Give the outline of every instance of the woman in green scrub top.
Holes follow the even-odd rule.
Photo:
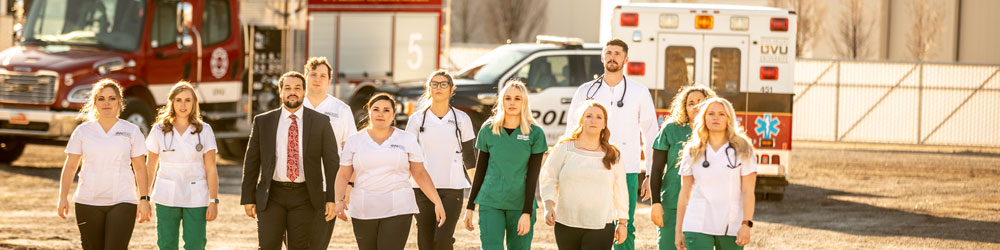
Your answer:
[[[674,230],[676,222],[676,210],[681,178],[678,171],[679,152],[684,148],[684,144],[690,137],[693,124],[691,120],[698,112],[698,105],[707,98],[716,97],[715,92],[704,86],[696,84],[684,87],[675,95],[671,104],[671,117],[663,127],[652,145],[654,150],[651,176],[663,178],[651,178],[651,190],[659,190],[659,192],[652,192],[651,221],[658,227],[658,245],[660,250],[676,250],[674,243]]]
[[[474,179],[464,220],[466,229],[473,231],[472,216],[477,204],[479,205],[479,219],[481,246],[483,250],[504,249],[504,239],[508,250],[530,249],[537,205],[534,197],[543,156],[547,149],[547,145],[544,133],[532,118],[525,85],[519,80],[509,80],[500,92],[500,100],[494,108],[492,116],[479,131],[476,147],[480,150]]]

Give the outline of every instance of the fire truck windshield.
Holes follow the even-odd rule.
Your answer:
[[[98,46],[116,50],[133,51],[138,48],[142,32],[146,0],[36,0],[30,10],[26,23],[22,42],[26,44],[33,44],[42,45],[49,44]]]

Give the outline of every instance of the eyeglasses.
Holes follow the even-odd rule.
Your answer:
[[[451,84],[447,81],[431,81],[429,85],[432,88],[446,88],[451,86]]]

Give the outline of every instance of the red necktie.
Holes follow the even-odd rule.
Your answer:
[[[293,114],[289,117],[291,120],[291,124],[289,127],[288,135],[287,152],[287,176],[290,181],[294,182],[299,175],[299,167],[298,132],[298,128],[296,120],[297,116]]]

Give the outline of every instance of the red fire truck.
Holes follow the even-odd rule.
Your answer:
[[[651,90],[661,123],[667,114],[670,101],[682,86],[692,84],[708,85],[721,96],[731,101],[736,109],[738,122],[744,127],[755,145],[758,163],[757,194],[769,199],[781,200],[788,182],[786,178],[789,172],[791,141],[796,28],[796,14],[792,11],[772,8],[745,6],[693,4],[626,4],[616,8],[612,14],[611,35],[630,41],[629,63],[626,70],[629,78],[645,84]]]

